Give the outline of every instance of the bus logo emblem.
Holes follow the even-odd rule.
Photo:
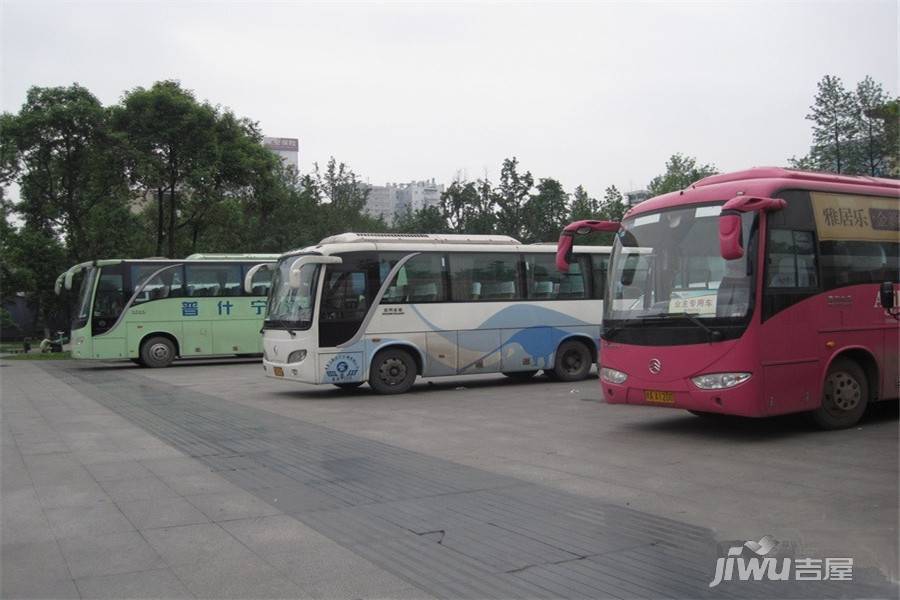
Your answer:
[[[660,359],[654,358],[649,361],[649,367],[648,365],[649,371],[653,374],[657,374],[661,372],[661,364]]]

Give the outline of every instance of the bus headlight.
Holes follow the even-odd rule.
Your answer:
[[[300,349],[302,350],[297,350],[290,353],[287,360],[288,363],[297,363],[302,361],[306,358],[307,354],[307,349]]]
[[[623,384],[627,379],[627,374],[623,372],[610,368],[602,367],[600,370],[600,375],[601,379],[607,382],[615,384]]]
[[[751,377],[751,373],[720,373],[700,375],[692,378],[693,383],[699,388],[707,390],[731,388],[746,381]]]

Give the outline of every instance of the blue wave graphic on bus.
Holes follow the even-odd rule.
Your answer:
[[[588,326],[586,322],[561,312],[543,307],[524,305],[513,305],[503,309],[480,324],[476,329],[488,330],[499,329],[519,329],[509,339],[467,364],[459,367],[460,371],[468,369],[477,363],[511,345],[518,344],[527,354],[537,358],[539,366],[550,366],[550,360],[559,344],[564,338],[572,336],[572,332],[561,329],[561,327]],[[432,331],[439,332],[445,330],[426,318],[414,304],[409,306],[415,313]],[[542,322],[556,322],[556,326],[523,327],[522,323],[540,323]],[[450,341],[455,341],[448,335],[441,335]]]

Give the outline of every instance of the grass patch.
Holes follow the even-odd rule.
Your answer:
[[[71,352],[67,351],[56,353],[53,352],[49,353],[38,353],[40,352],[24,354],[24,353],[1,356],[0,357],[5,360],[67,360],[71,358]]]

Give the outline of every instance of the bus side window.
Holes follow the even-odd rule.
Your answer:
[[[132,283],[135,290],[143,284],[141,291],[134,299],[134,305],[149,301],[181,296],[183,292],[182,270],[178,267],[166,269],[158,273],[156,273],[166,265],[140,265],[132,268]],[[148,277],[152,277],[149,281],[143,282]]]
[[[267,296],[270,288],[273,271],[270,269],[260,269],[255,273],[251,282],[251,296]],[[255,265],[244,265],[244,275],[251,268]]]
[[[808,231],[780,230],[774,229],[770,231],[768,247],[768,274],[767,285],[772,288],[818,288],[814,238],[813,233]]]
[[[450,265],[452,296],[453,301],[461,301],[490,300],[497,301],[520,300],[522,287],[519,275],[518,256],[514,254],[493,254],[455,253],[450,255]]]
[[[441,302],[448,301],[444,273],[445,256],[440,254],[423,253],[413,257],[401,267],[389,285],[381,301],[382,304]]]
[[[584,276],[587,257],[583,256],[576,256],[570,267],[568,273],[562,273],[557,270],[555,263],[555,255],[547,253],[539,254],[525,254],[525,260],[527,279],[527,298],[537,300],[570,299],[580,299],[585,298],[587,289]]]
[[[592,298],[601,299],[605,296],[609,261],[609,256],[604,254],[592,254],[590,258],[592,266],[593,294]]]
[[[241,294],[241,266],[236,264],[205,264],[195,265],[187,264],[186,270],[187,295],[194,297],[212,297],[237,296]]]

